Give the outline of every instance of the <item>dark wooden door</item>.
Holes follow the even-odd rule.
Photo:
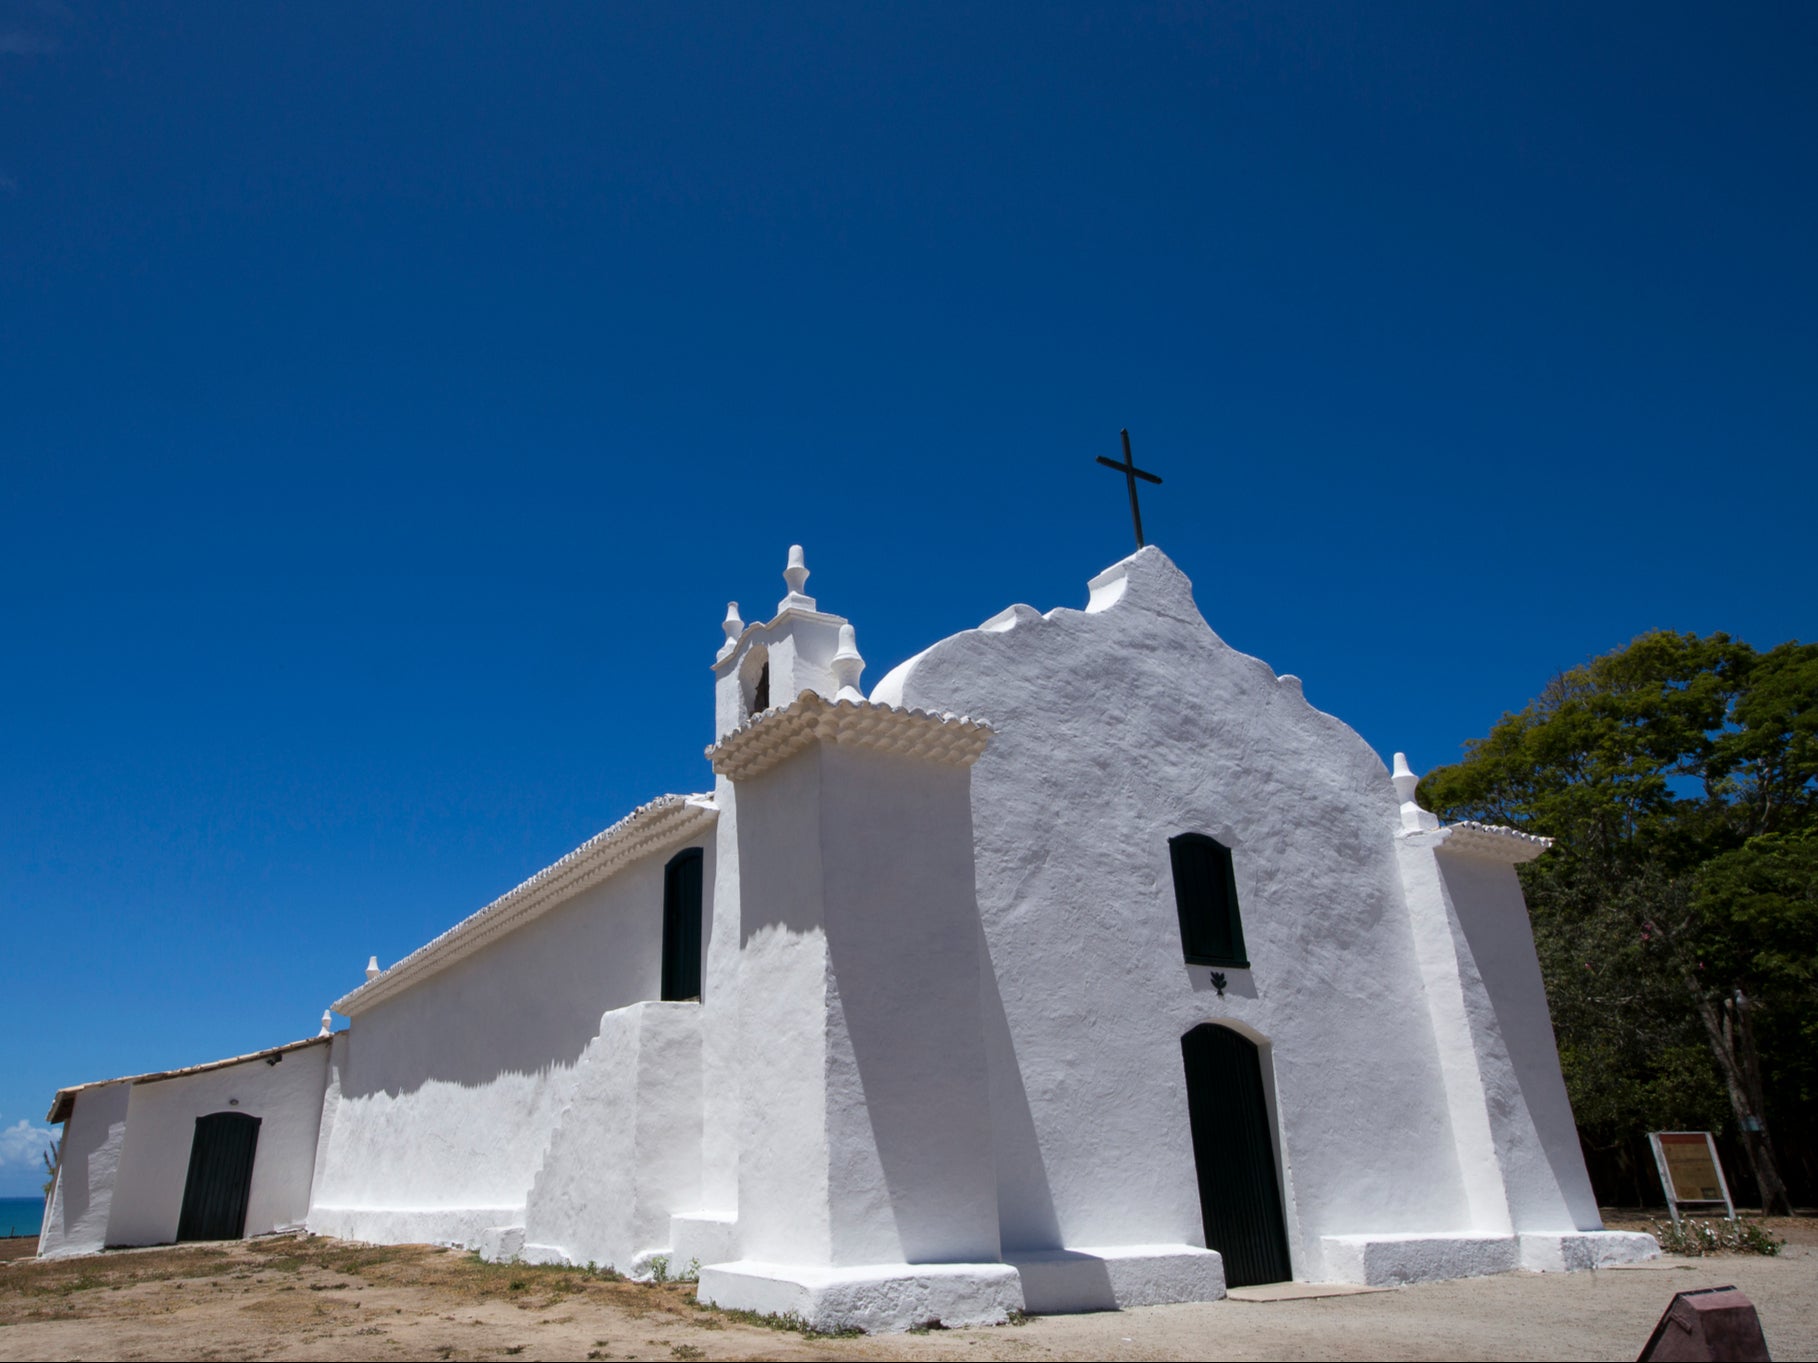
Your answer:
[[[1249,1039],[1228,1028],[1204,1023],[1182,1038],[1190,1119],[1206,1244],[1223,1256],[1227,1284],[1234,1287],[1285,1281],[1292,1275],[1258,1049]]]
[[[237,1239],[243,1236],[259,1130],[261,1119],[237,1112],[218,1112],[197,1118],[177,1234],[178,1241]]]

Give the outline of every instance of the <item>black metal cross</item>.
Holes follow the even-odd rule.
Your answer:
[[[1121,462],[1100,455],[1097,459],[1098,463],[1124,473],[1128,486],[1131,510],[1138,550],[1145,545],[1139,506],[1136,482],[1139,478],[1158,485],[1163,481],[1160,477],[1135,467],[1132,458],[1129,434],[1127,429],[1121,431],[1124,458]]]

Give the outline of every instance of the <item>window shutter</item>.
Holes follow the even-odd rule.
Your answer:
[[[1185,958],[1189,963],[1248,968],[1230,849],[1204,834],[1186,832],[1169,840],[1175,894]]]

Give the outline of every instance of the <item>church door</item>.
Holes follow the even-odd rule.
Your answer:
[[[177,1235],[178,1241],[237,1239],[243,1236],[255,1155],[261,1119],[237,1112],[218,1112],[197,1118]]]
[[[1204,1023],[1182,1037],[1189,1111],[1206,1244],[1223,1256],[1227,1286],[1238,1287],[1289,1280],[1292,1275],[1258,1049],[1249,1039],[1228,1028]]]

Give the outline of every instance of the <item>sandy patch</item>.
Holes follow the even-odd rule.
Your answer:
[[[484,1264],[461,1252],[419,1246],[369,1247],[321,1238],[272,1237],[251,1242],[126,1251],[68,1260],[0,1262],[0,1359],[622,1359],[854,1358],[875,1359],[1633,1359],[1675,1290],[1735,1283],[1757,1303],[1774,1358],[1818,1360],[1818,1226],[1803,1220],[1774,1224],[1792,1242],[1782,1256],[1679,1260],[1643,1271],[1501,1276],[1363,1294],[1217,1302],[1077,1316],[1040,1317],[1010,1326],[891,1336],[834,1338],[781,1329],[696,1305],[689,1285],[639,1285],[568,1270]]]

